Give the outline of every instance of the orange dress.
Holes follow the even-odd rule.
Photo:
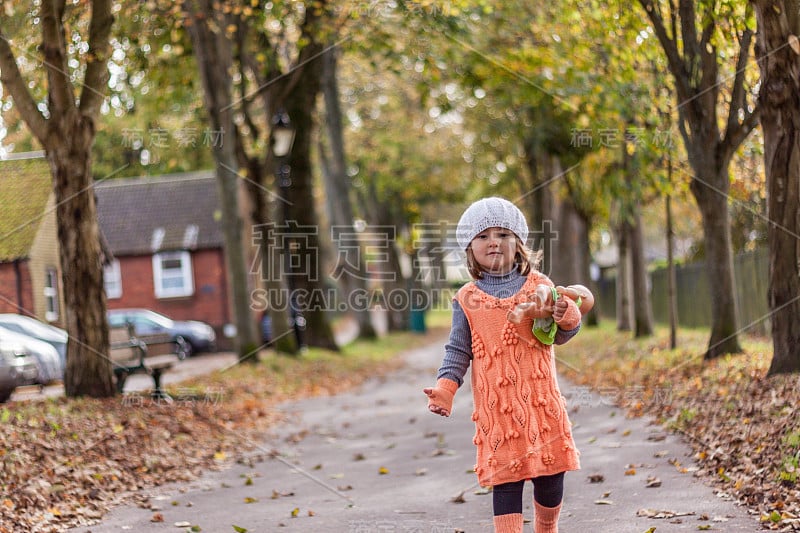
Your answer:
[[[472,384],[474,407],[472,418],[477,428],[473,441],[477,448],[476,473],[481,486],[490,486],[579,469],[579,454],[573,439],[565,401],[558,387],[553,347],[542,344],[532,334],[532,319],[527,318],[517,326],[506,319],[509,310],[526,300],[538,283],[553,284],[546,276],[534,272],[529,275],[521,290],[510,298],[497,298],[485,293],[473,283],[468,283],[455,295],[469,322],[472,340]],[[580,312],[569,298],[569,309],[557,325],[566,330],[577,327],[581,318]]]

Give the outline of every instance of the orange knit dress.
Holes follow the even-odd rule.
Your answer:
[[[476,473],[481,486],[490,486],[579,469],[579,456],[572,435],[565,402],[557,383],[553,347],[542,344],[532,335],[532,319],[528,318],[517,326],[506,319],[508,311],[519,303],[526,302],[538,283],[553,284],[546,276],[532,271],[519,293],[509,298],[497,298],[485,293],[472,282],[459,289],[456,299],[465,313],[471,329],[473,358],[472,367],[472,382],[474,409],[472,417],[477,429],[473,441],[477,448]],[[567,331],[578,326],[582,315],[570,299],[569,308],[558,325]]]

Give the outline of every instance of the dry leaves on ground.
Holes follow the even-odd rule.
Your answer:
[[[275,405],[288,400],[318,395],[333,394],[398,367],[403,362],[384,347],[385,354],[377,356],[373,353],[324,354],[299,358],[268,357],[258,365],[245,365],[169,388],[170,400],[151,399],[147,394],[134,394],[108,399],[55,399],[33,402],[13,402],[0,407],[0,533],[61,531],[69,527],[95,523],[112,505],[133,499],[146,508],[149,504],[137,491],[171,482],[193,479],[206,471],[223,467],[260,442],[267,428],[281,420]],[[408,337],[394,343],[407,349],[425,342],[425,336]],[[378,350],[379,344],[367,344],[369,350]]]
[[[572,379],[614,396],[619,405],[627,408],[630,416],[652,415],[667,427],[682,434],[694,450],[700,468],[696,474],[722,492],[732,495],[762,517],[763,528],[785,531],[800,530],[800,420],[795,407],[800,404],[800,375],[765,377],[771,356],[770,342],[751,339],[744,340],[745,353],[705,362],[702,357],[707,339],[703,331],[686,333],[676,350],[668,350],[665,331],[649,339],[630,340],[629,336],[608,331],[607,327],[586,328],[562,350],[574,370],[561,369]]]

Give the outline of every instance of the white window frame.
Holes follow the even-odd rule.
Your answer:
[[[47,267],[45,271],[45,281],[43,291],[45,302],[45,319],[49,322],[56,322],[59,318],[59,307],[58,284],[58,272],[56,268],[52,267]]]
[[[115,259],[108,264],[104,265],[104,283],[107,299],[116,299],[121,298],[123,292],[121,276],[121,272],[119,260]]]
[[[190,296],[194,294],[194,287],[191,258],[191,254],[187,251],[158,252],[152,256],[154,286],[155,290],[155,296],[158,298],[170,298]],[[173,272],[166,275],[163,269],[163,262],[168,260],[179,260],[181,264],[179,275],[182,281],[182,287],[165,287],[164,283],[177,277]]]

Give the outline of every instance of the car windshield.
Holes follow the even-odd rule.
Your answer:
[[[51,340],[66,340],[66,332],[57,328],[42,323],[37,320],[15,315],[0,315],[0,326],[33,336],[39,338],[45,338]]]
[[[148,324],[152,326],[156,325],[162,328],[168,329],[174,327],[174,322],[166,316],[147,310],[134,310],[130,311],[109,311],[109,322],[112,327],[117,326],[121,326],[128,322],[132,322],[136,325],[144,324]]]

